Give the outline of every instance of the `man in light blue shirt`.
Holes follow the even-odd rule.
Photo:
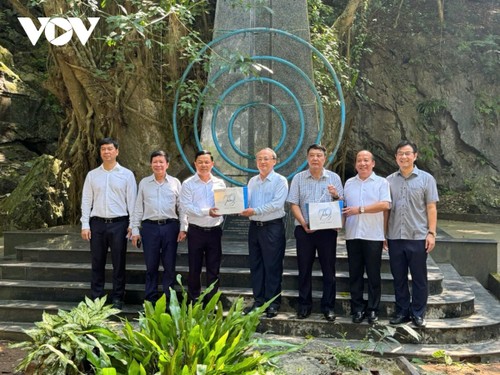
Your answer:
[[[268,319],[276,316],[279,310],[281,301],[281,287],[283,268],[283,260],[285,252],[286,242],[283,218],[285,214],[284,207],[288,192],[288,183],[285,177],[275,172],[274,167],[277,161],[276,153],[271,148],[265,148],[256,153],[256,159],[259,175],[252,177],[248,184],[249,207],[240,214],[251,219],[248,235],[249,256],[254,304],[244,310],[246,314],[277,296],[266,312]]]
[[[346,181],[344,188],[344,206],[343,213],[345,217],[345,236],[349,267],[349,281],[351,300],[351,311],[353,323],[361,323],[367,314],[369,323],[375,323],[378,319],[379,306],[381,297],[381,257],[385,238],[384,233],[384,211],[389,210],[391,201],[389,185],[386,179],[378,176],[373,171],[375,161],[371,152],[364,150],[357,153],[355,165],[357,175]],[[363,299],[365,269],[367,274],[368,284],[368,302]]]
[[[170,160],[168,154],[160,150],[152,152],[150,161],[153,174],[142,179],[139,184],[138,194],[132,219],[132,242],[134,246],[139,247],[142,240],[146,269],[145,292],[145,300],[155,304],[158,299],[158,268],[161,261],[164,270],[162,279],[163,291],[169,299],[169,289],[174,287],[176,278],[175,269],[178,243],[186,238],[187,222],[180,209],[180,196],[181,184],[178,179],[167,174]]]
[[[100,154],[102,161],[101,166],[92,170],[87,174],[83,188],[81,209],[82,213],[81,220],[82,225],[81,236],[84,240],[90,241],[92,270],[91,283],[91,295],[92,299],[104,297],[105,293],[104,289],[105,281],[105,268],[108,249],[110,249],[113,267],[113,289],[110,296],[111,302],[115,308],[122,309],[125,290],[126,255],[127,241],[131,236],[130,217],[133,211],[136,197],[137,187],[135,177],[131,171],[121,166],[116,160],[119,153],[118,142],[111,138],[104,138],[99,142]]]

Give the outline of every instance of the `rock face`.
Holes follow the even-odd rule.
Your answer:
[[[498,61],[498,2],[486,0],[445,2],[444,24],[439,21],[436,1],[404,1],[400,10],[395,6],[381,7],[369,22],[368,46],[373,52],[364,55],[362,62],[362,90],[368,100],[356,100],[350,114],[353,121],[352,131],[347,140],[348,172],[355,173],[352,166],[356,151],[365,148],[372,150],[377,159],[376,172],[385,176],[397,168],[394,158],[394,146],[402,139],[413,140],[419,147],[418,166],[430,172],[436,177],[441,196],[440,212],[500,215],[499,173],[500,165],[496,149],[500,140],[499,124],[500,94]]]
[[[0,203],[0,226],[4,229],[35,229],[48,227],[65,224],[69,221],[68,213],[69,213],[70,204],[67,193],[66,193],[70,183],[70,175],[68,171],[61,170],[61,161],[49,155],[43,155],[34,161],[30,171],[27,175],[8,197]]]

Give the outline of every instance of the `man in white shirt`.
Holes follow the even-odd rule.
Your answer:
[[[186,238],[187,222],[180,211],[180,196],[181,184],[178,179],[167,174],[167,170],[169,166],[169,157],[166,152],[159,150],[151,154],[150,161],[153,174],[142,179],[139,184],[134,213],[132,217],[132,242],[134,246],[139,247],[142,240],[146,269],[145,292],[145,300],[155,304],[159,297],[158,292],[158,270],[161,259],[163,270],[162,284],[164,293],[169,297],[169,288],[174,288],[176,276],[175,271],[178,242],[182,241]]]
[[[244,310],[245,314],[261,306],[274,297],[278,296],[268,308],[266,314],[269,319],[275,317],[279,311],[281,299],[281,287],[283,268],[283,260],[286,246],[285,229],[283,219],[285,215],[284,207],[288,191],[288,183],[286,178],[274,171],[277,157],[275,152],[269,148],[264,148],[256,154],[256,159],[259,175],[252,177],[248,184],[249,207],[240,214],[251,219],[248,235],[249,256],[254,304]]]
[[[84,240],[90,241],[92,270],[91,283],[91,295],[92,299],[104,297],[105,269],[108,248],[110,249],[113,267],[113,289],[110,296],[111,302],[115,308],[122,309],[125,292],[125,278],[127,241],[131,236],[131,230],[129,216],[132,214],[136,198],[137,186],[135,178],[131,171],[121,166],[116,160],[119,153],[118,142],[111,138],[104,138],[99,143],[102,165],[89,172],[86,177],[83,188],[81,209],[82,213],[81,220],[82,225],[81,236]]]
[[[181,210],[187,215],[188,225],[187,239],[188,243],[188,262],[189,266],[188,285],[188,294],[191,301],[196,301],[201,293],[201,274],[204,258],[206,270],[206,285],[208,286],[216,282],[214,289],[207,296],[207,301],[217,292],[222,252],[222,246],[221,242],[223,217],[216,212],[214,194],[214,189],[222,189],[226,187],[223,180],[211,174],[214,163],[212,154],[208,151],[202,150],[196,153],[194,165],[197,173],[185,180],[181,188]]]
[[[344,187],[344,196],[345,236],[349,267],[349,280],[351,300],[351,313],[353,323],[361,323],[367,315],[369,324],[375,323],[378,319],[379,306],[381,297],[381,257],[385,238],[384,233],[384,211],[389,210],[391,201],[389,184],[386,179],[378,176],[373,172],[375,161],[371,152],[362,149],[356,156],[355,168],[358,174],[347,181]],[[368,302],[363,299],[364,283],[364,273],[366,269],[368,284]]]

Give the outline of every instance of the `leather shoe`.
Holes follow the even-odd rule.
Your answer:
[[[323,313],[324,316],[327,321],[335,321],[336,317],[336,316],[334,312],[335,311],[329,310]]]
[[[408,322],[410,321],[410,318],[408,316],[402,315],[397,315],[390,319],[389,323],[395,325],[396,325]]]
[[[310,310],[306,308],[300,308],[297,313],[297,318],[300,319],[304,319],[308,317],[311,313],[311,310]]]
[[[122,310],[123,306],[123,301],[118,299],[114,299],[113,301],[112,299],[112,307],[116,309]]]
[[[352,317],[352,322],[355,323],[361,323],[364,319],[364,312],[355,312]]]
[[[370,311],[368,314],[368,321],[371,325],[372,324],[378,321],[378,317],[376,312],[374,311]]]
[[[422,328],[426,326],[426,323],[423,317],[419,316],[417,317],[412,317],[413,324],[417,327]]]
[[[269,318],[274,318],[278,313],[278,309],[274,306],[269,306],[266,311],[266,317]]]
[[[243,314],[243,315],[247,315],[253,311],[254,310],[260,307],[257,303],[253,303],[252,305],[245,308],[244,307]]]

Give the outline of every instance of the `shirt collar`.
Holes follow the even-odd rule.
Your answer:
[[[420,172],[420,171],[415,164],[411,173],[408,177],[413,176],[411,175],[415,175],[418,176]],[[402,177],[404,177],[402,173],[401,174],[401,170],[398,170],[397,173]]]
[[[373,172],[364,180],[361,180],[360,176],[359,178],[359,174],[355,174],[357,175],[355,176],[357,180],[364,182],[362,181],[370,180],[374,180],[376,176],[375,172],[371,171]]]
[[[120,171],[121,167],[122,168],[120,164],[117,162],[115,166],[110,170],[107,170],[105,169],[103,164],[100,165],[100,167],[103,171],[108,172],[116,171]]]
[[[306,178],[313,178],[313,177],[309,169],[307,169],[306,172]],[[326,170],[327,169],[323,168],[322,173],[320,177],[320,179],[326,177]]]

